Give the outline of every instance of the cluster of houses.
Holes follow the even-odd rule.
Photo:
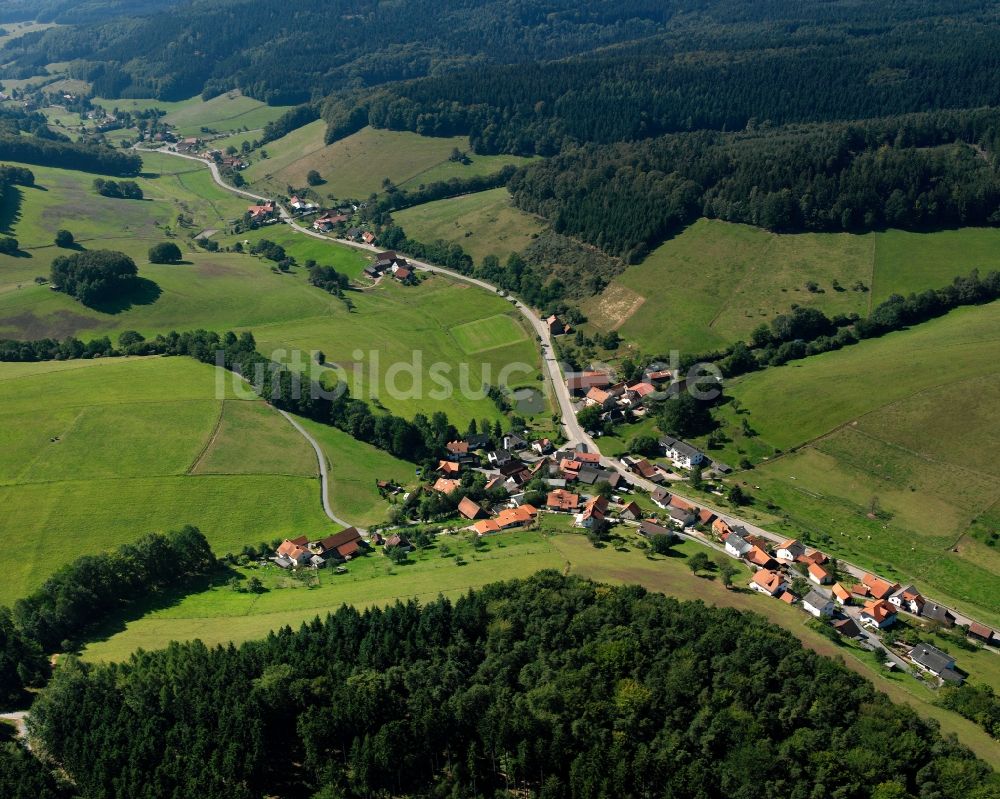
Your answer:
[[[250,221],[255,224],[264,224],[276,220],[278,211],[276,203],[271,200],[267,200],[260,203],[248,206],[247,213]]]
[[[399,533],[384,537],[378,533],[372,533],[367,541],[355,527],[350,527],[340,532],[311,542],[306,535],[291,539],[286,539],[276,548],[275,553],[270,559],[277,566],[284,569],[312,568],[316,569],[323,568],[329,563],[334,563],[339,567],[359,555],[369,551],[376,546],[381,546],[387,551],[400,547],[405,551],[412,549],[410,542]]]
[[[375,281],[386,274],[399,281],[404,283],[412,281],[416,271],[414,267],[403,257],[392,251],[384,251],[376,254],[374,262],[364,269],[364,274]]]

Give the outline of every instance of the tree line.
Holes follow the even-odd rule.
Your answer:
[[[51,141],[32,136],[18,136],[0,133],[0,159],[37,165],[123,176],[135,176],[141,171],[142,161],[138,154],[114,149],[104,145],[63,141]]]
[[[991,799],[1000,793],[998,779],[988,766],[905,705],[897,705],[843,665],[803,648],[798,640],[754,614],[680,601],[634,587],[609,587],[548,571],[522,581],[494,584],[459,597],[360,610],[345,605],[329,615],[242,645],[209,648],[200,642],[174,643],[158,652],[136,652],[126,663],[90,664],[67,658],[33,708],[29,724],[48,756],[66,772],[83,796],[106,799],[178,796],[243,799],[275,795],[330,797],[523,795],[547,799],[662,796],[813,797]]]
[[[995,147],[1000,131],[1000,110],[940,112],[858,122],[775,128],[732,134],[705,132],[669,135],[643,141],[600,146],[590,144],[527,166],[514,175],[508,186],[518,207],[548,218],[557,232],[572,235],[632,262],[700,216],[750,224],[777,231],[865,231],[890,227],[922,230],[950,226],[1000,224],[1000,180],[995,167]]]
[[[210,573],[218,566],[204,535],[197,528],[186,526],[165,534],[151,533],[108,553],[83,556],[58,570],[37,589],[14,603],[12,608],[0,607],[0,704],[9,705],[20,701],[25,687],[40,687],[49,677],[51,671],[47,655],[60,651],[73,651],[88,631],[130,602]]]

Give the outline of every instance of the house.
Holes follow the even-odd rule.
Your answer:
[[[552,444],[548,438],[543,438],[532,443],[531,447],[533,451],[541,455],[545,455],[551,452],[553,448]]]
[[[678,527],[682,529],[693,526],[696,516],[689,510],[685,510],[680,508],[672,507],[668,513],[670,520]]]
[[[924,606],[922,614],[923,618],[928,619],[949,628],[955,625],[956,619],[949,609],[936,603],[926,602]]]
[[[396,266],[391,270],[392,278],[402,283],[405,283],[411,279],[415,271],[410,267]]]
[[[491,519],[487,519],[475,523],[473,526],[474,531],[480,536],[500,532],[501,528],[497,522]]]
[[[622,480],[621,476],[618,472],[614,471],[585,466],[579,470],[576,476],[577,482],[586,485],[594,485],[600,482],[607,482],[612,489],[617,489]]]
[[[600,463],[600,459],[601,457],[599,453],[591,453],[584,450],[576,450],[574,458],[581,463],[586,464],[596,465]]]
[[[587,406],[598,406],[605,410],[613,406],[615,401],[613,397],[608,392],[597,387],[593,387],[588,390],[585,399]]]
[[[505,482],[501,477],[494,477],[487,481],[484,487],[484,490],[489,491],[498,490],[502,490],[506,491]]]
[[[487,453],[488,461],[495,466],[499,467],[509,463],[515,458],[508,450],[500,449]]]
[[[777,558],[782,560],[795,561],[801,555],[805,555],[805,548],[797,539],[788,539],[779,545],[775,553]]]
[[[833,616],[834,604],[830,598],[815,590],[811,590],[802,600],[802,605],[805,610],[816,618],[822,618]]]
[[[253,223],[260,223],[272,217],[276,211],[276,207],[273,201],[266,201],[265,203],[248,206],[247,213]]]
[[[752,545],[750,549],[744,556],[747,561],[759,567],[766,569],[776,569],[778,564],[767,552],[758,545]]]
[[[469,451],[484,449],[491,445],[491,438],[487,433],[468,434],[464,440],[467,446]]]
[[[403,535],[395,534],[386,538],[384,545],[385,552],[394,549],[401,549],[404,551],[409,551],[413,549],[411,543]]]
[[[651,463],[644,458],[633,462],[630,468],[634,473],[638,474],[643,478],[652,482],[657,483],[662,482],[663,478],[663,474]]]
[[[480,518],[486,514],[480,505],[469,497],[464,497],[460,502],[457,509],[462,516],[470,520],[475,520]]]
[[[846,617],[845,618],[836,620],[832,624],[833,629],[840,634],[850,638],[855,638],[861,635],[861,631],[853,619]]]
[[[597,495],[592,498],[585,504],[583,512],[578,515],[576,521],[577,526],[581,526],[586,528],[590,528],[596,523],[604,520],[608,509],[608,501],[604,496]]]
[[[639,533],[648,538],[652,538],[659,535],[668,535],[674,538],[675,534],[669,529],[651,521],[645,520],[640,522]]]
[[[457,440],[446,443],[446,450],[452,455],[464,455],[469,453],[470,448],[468,442],[463,440]]]
[[[828,571],[818,564],[810,563],[807,570],[809,580],[819,585],[823,585],[831,583],[834,581],[832,576]]]
[[[965,678],[955,670],[955,661],[951,656],[939,649],[929,644],[920,643],[912,648],[908,655],[908,659],[924,672],[929,673],[945,682],[956,684],[961,684]]]
[[[303,212],[314,211],[319,208],[316,204],[297,196],[292,196],[289,201],[289,205],[295,210]],[[339,220],[340,221],[344,221],[346,217]]]
[[[842,606],[849,604],[852,595],[838,582],[835,582],[832,587],[832,591],[836,602]]]
[[[634,395],[640,402],[645,399],[648,395],[656,391],[656,388],[651,383],[645,382],[640,382],[626,388],[626,392]]]
[[[779,599],[787,604],[792,605],[797,601],[797,597],[789,591],[785,591],[780,595]]]
[[[586,371],[578,373],[571,373],[567,374],[566,379],[567,388],[572,392],[586,392],[593,388],[604,388],[610,386],[612,382],[611,376],[605,372],[597,371]]]
[[[566,332],[566,329],[562,321],[556,315],[552,315],[545,319],[545,324],[547,325],[550,335],[560,335]]]
[[[547,494],[546,508],[553,511],[576,512],[579,506],[580,498],[577,494],[562,489],[558,489]]]
[[[659,442],[665,455],[678,468],[690,469],[704,461],[705,457],[703,453],[687,443],[669,436],[663,436]]]
[[[706,525],[713,523],[716,518],[716,514],[710,510],[702,508],[697,512],[697,521],[699,524]]]
[[[503,436],[502,441],[502,448],[511,451],[519,450],[527,448],[529,442],[520,436],[512,432]]]
[[[732,529],[726,520],[720,517],[715,520],[712,524],[712,529],[713,533],[723,540],[732,530]]]
[[[564,458],[560,461],[559,466],[560,472],[564,475],[567,480],[574,480],[577,478],[579,471],[582,467],[582,463],[573,459]]]
[[[307,563],[312,554],[307,547],[308,539],[306,536],[300,536],[294,539],[285,539],[282,543],[276,550],[276,559],[284,558],[289,562],[291,566],[301,566]]]
[[[796,561],[807,565],[810,564],[823,565],[827,563],[829,559],[826,554],[818,550],[814,550],[796,557]]]
[[[449,494],[461,487],[460,481],[441,477],[432,486],[433,490],[445,495]]]
[[[642,512],[639,506],[633,501],[631,501],[622,507],[618,514],[620,518],[632,521],[636,521],[640,520],[642,516]]]
[[[518,507],[502,510],[493,520],[501,530],[524,526],[531,523],[538,516],[538,510],[529,504],[523,504]]]
[[[657,370],[649,372],[645,375],[646,380],[654,384],[659,384],[670,381],[672,378],[672,373],[668,370]]]
[[[650,495],[651,501],[662,509],[668,507],[671,496],[665,489],[659,487],[654,489]]]
[[[888,581],[871,574],[865,574],[861,581],[867,590],[869,595],[875,599],[880,600],[887,598],[901,587],[897,584],[888,582]]]
[[[362,240],[367,244],[372,244],[376,238],[374,234],[368,231],[364,231],[361,235]]]
[[[885,599],[873,599],[866,602],[859,616],[861,623],[865,626],[877,629],[883,629],[893,624],[896,619],[896,611]]]
[[[322,232],[327,232],[332,229],[335,225],[342,223],[348,219],[347,215],[339,214],[327,213],[314,220],[312,226],[316,230]],[[307,205],[301,210],[310,210]]]
[[[994,642],[995,634],[993,630],[977,622],[971,622],[967,629],[966,633],[968,637],[981,641],[986,644],[990,644]]]
[[[904,588],[900,588],[890,596],[888,601],[896,607],[915,615],[920,615],[925,601],[915,587],[911,585]]]
[[[725,543],[725,552],[735,558],[741,558],[753,549],[753,545],[746,540],[746,535],[747,531],[743,527],[739,527],[732,530],[726,534]]]
[[[773,598],[788,587],[783,576],[778,572],[762,569],[755,572],[750,582],[750,588]]]
[[[440,460],[437,469],[440,473],[446,476],[459,474],[461,467],[459,463],[448,460]]]
[[[358,530],[352,526],[340,532],[310,544],[309,548],[312,553],[326,559],[349,560],[357,553],[363,544],[363,540]]]

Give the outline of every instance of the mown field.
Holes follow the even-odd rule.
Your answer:
[[[203,128],[219,132],[260,130],[269,122],[275,120],[288,110],[288,106],[270,106],[233,90],[206,101],[197,96],[181,101],[164,101],[153,99],[119,99],[93,98],[94,104],[102,106],[110,112],[115,108],[122,110],[143,110],[158,108],[166,112],[163,120],[176,127],[178,134],[182,136],[200,135]]]
[[[439,239],[459,244],[478,264],[487,255],[495,255],[503,261],[512,253],[522,251],[544,227],[541,220],[514,207],[505,187],[418,205],[395,213],[393,217],[412,240],[431,242]]]
[[[894,292],[907,293],[945,285],[957,274],[966,274],[975,267],[983,271],[1000,266],[1000,229],[978,229],[917,233],[893,230],[862,235],[840,234],[776,234],[748,226],[703,219],[652,252],[642,264],[628,268],[599,295],[582,304],[591,326],[602,331],[614,329],[644,353],[702,352],[746,338],[754,328],[781,313],[788,313],[794,305],[818,307],[828,314],[866,314],[871,306]],[[820,291],[810,292],[805,285],[814,280]],[[854,289],[860,281],[865,290]]]
[[[0,537],[2,541],[0,603],[8,603],[38,585],[51,571],[80,556],[111,548],[148,532],[190,524],[198,525],[219,552],[302,530],[322,532],[334,528],[320,508],[317,468],[311,448],[278,414],[258,400],[238,400],[225,380],[217,385],[216,369],[187,358],[140,358],[0,365]]]
[[[198,638],[211,645],[258,638],[284,625],[296,626],[348,603],[362,608],[413,598],[424,601],[442,595],[453,597],[493,581],[526,576],[540,569],[551,568],[614,584],[636,584],[683,599],[760,613],[800,638],[805,645],[841,661],[873,682],[896,701],[909,703],[921,714],[937,719],[945,732],[954,732],[964,743],[994,765],[1000,765],[996,745],[981,728],[932,704],[934,693],[912,678],[884,671],[863,651],[831,642],[807,626],[808,617],[799,610],[741,588],[750,574],[745,569],[735,578],[736,590],[726,590],[711,572],[695,578],[687,567],[687,558],[703,548],[688,541],[677,546],[673,557],[651,556],[637,547],[636,534],[626,531],[615,545],[596,550],[584,536],[567,532],[567,517],[546,516],[541,531],[511,532],[489,537],[484,548],[476,552],[462,533],[438,536],[433,547],[413,554],[406,565],[394,565],[378,551],[349,563],[347,575],[318,571],[300,580],[271,567],[245,568],[237,571],[260,578],[269,590],[257,596],[237,593],[223,583],[189,596],[169,597],[155,605],[133,609],[129,616],[115,621],[83,653],[87,660],[125,660],[136,648],[155,649],[172,640]],[[980,654],[964,653],[958,659],[981,680],[992,682],[996,673]]]
[[[1000,530],[1000,471],[994,455],[1000,450],[1000,428],[991,399],[1000,387],[1000,303],[958,310],[942,318],[847,349],[749,375],[730,383],[726,392],[739,401],[739,414],[728,404],[719,416],[731,440],[717,455],[733,465],[746,456],[759,465],[741,478],[759,488],[757,504],[764,520],[795,535],[810,534],[834,553],[861,565],[917,582],[925,591],[993,624],[1000,622],[1000,551],[983,543],[990,533]],[[740,433],[744,417],[755,435]],[[762,508],[769,501],[781,509],[769,513]]]
[[[383,181],[387,178],[400,188],[413,188],[453,177],[468,177],[494,173],[507,164],[520,164],[528,160],[515,156],[480,156],[469,153],[471,163],[466,165],[448,160],[454,149],[469,150],[467,137],[431,138],[412,133],[366,128],[330,145],[324,145],[325,123],[320,119],[266,145],[267,158],[262,160],[257,152],[244,176],[255,188],[284,193],[287,186],[304,187],[308,171],[316,170],[326,182],[315,189],[326,197],[362,199],[383,190]]]
[[[38,188],[22,189],[20,205],[8,209],[5,228],[17,236],[24,251],[19,257],[0,256],[0,337],[21,338],[116,335],[131,328],[147,335],[199,328],[253,330],[262,351],[284,361],[291,349],[301,350],[307,363],[312,351],[322,350],[331,364],[339,364],[353,376],[355,365],[364,365],[362,377],[351,386],[356,396],[373,394],[389,409],[411,418],[415,412],[446,411],[459,426],[474,418],[496,418],[499,411],[482,393],[483,383],[498,384],[502,370],[514,363],[525,367],[510,374],[511,386],[533,382],[538,373],[539,355],[517,319],[507,320],[508,340],[484,345],[472,356],[463,355],[450,330],[486,317],[512,315],[510,305],[500,297],[436,275],[416,287],[402,287],[389,280],[370,290],[350,292],[351,306],[309,285],[304,267],[278,274],[270,262],[247,254],[202,252],[186,236],[220,227],[245,209],[245,203],[214,185],[206,168],[164,154],[143,156],[149,177],[139,179],[148,200],[134,201],[106,199],[92,192],[92,174],[34,167]],[[70,297],[33,282],[35,275],[48,275],[51,259],[62,253],[51,242],[56,228],[70,228],[84,247],[122,250],[135,258],[144,286],[115,314],[83,307]],[[277,225],[237,237],[216,236],[224,245],[267,237],[282,244],[301,264],[310,258],[358,277],[368,258],[354,249],[292,232],[287,226]],[[147,262],[148,247],[172,236],[185,253],[185,264],[156,266]],[[381,379],[393,363],[415,363],[416,393],[405,373],[392,383]],[[428,377],[433,366],[450,372],[455,393],[443,393]],[[189,220],[185,229],[178,226],[179,213]]]

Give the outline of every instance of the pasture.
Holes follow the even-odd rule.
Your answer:
[[[600,294],[581,304],[591,328],[603,331],[618,330],[623,338],[647,354],[704,352],[746,338],[754,328],[797,305],[822,309],[827,315],[857,313],[863,316],[891,293],[907,293],[948,285],[954,276],[979,268],[982,272],[1000,267],[1000,230],[975,228],[915,234],[896,230],[865,234],[777,234],[744,225],[702,219],[653,251],[641,264],[627,268]],[[816,283],[814,292],[806,288],[809,282]]]
[[[332,526],[321,511],[315,459],[306,441],[260,400],[236,400],[224,381],[218,386],[216,369],[187,358],[136,358],[0,365],[0,503],[5,510],[0,522],[0,541],[5,542],[0,562],[5,578],[0,586],[0,603],[8,603],[37,586],[50,572],[81,555],[107,550],[148,532],[192,523],[202,528],[214,548],[221,552],[304,529],[323,531]],[[257,443],[245,440],[252,433]]]
[[[717,455],[731,464],[746,456],[759,464],[742,478],[759,487],[757,506],[772,503],[776,508],[761,514],[761,520],[790,534],[809,537],[835,555],[916,583],[930,594],[995,624],[1000,620],[1000,552],[985,543],[1000,527],[996,509],[1000,496],[1000,471],[993,456],[1000,446],[1000,429],[990,401],[1000,387],[1000,373],[995,365],[1000,357],[1000,303],[959,309],[942,318],[851,347],[742,377],[727,386],[727,393],[739,401],[739,414],[728,403],[718,415],[731,441]],[[748,437],[739,431],[745,418],[755,435]]]
[[[166,112],[164,121],[174,126],[180,136],[196,136],[207,130],[223,132],[262,129],[267,122],[275,120],[288,110],[289,106],[271,106],[244,95],[237,91],[231,91],[217,96],[207,101],[198,96],[174,102],[151,99],[117,99],[93,98],[94,104],[102,106],[109,112],[116,108],[123,110],[143,110],[158,108]]]
[[[465,354],[474,354],[499,347],[509,346],[525,339],[527,335],[520,323],[510,314],[499,314],[492,316],[452,327],[451,334]]]
[[[494,173],[507,164],[519,164],[528,160],[515,156],[480,156],[469,153],[471,163],[467,165],[448,160],[454,149],[469,150],[467,137],[433,138],[414,133],[367,128],[329,145],[324,144],[325,122],[318,120],[266,145],[267,159],[261,159],[259,151],[253,155],[253,164],[242,174],[254,187],[262,191],[285,192],[287,186],[304,187],[308,171],[317,170],[325,182],[315,190],[329,197],[362,199],[383,190],[383,180],[388,179],[399,188],[412,188],[453,177],[468,177]]]
[[[422,204],[394,213],[393,217],[411,239],[423,242],[431,242],[439,239],[458,244],[479,264],[486,255],[495,255],[503,261],[512,253],[522,251],[543,228],[544,224],[541,220],[514,207],[505,187]]]

